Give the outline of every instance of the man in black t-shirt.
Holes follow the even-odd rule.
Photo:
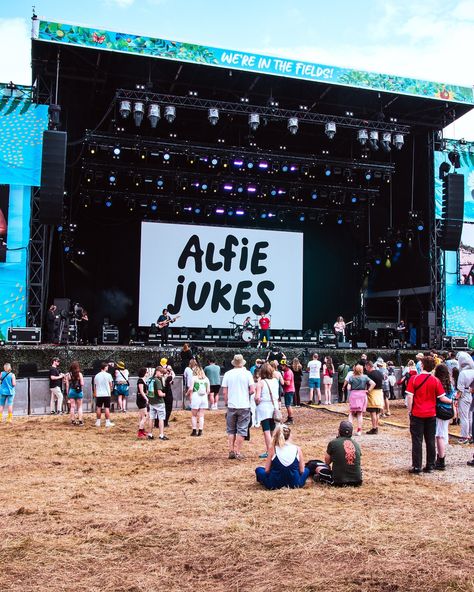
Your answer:
[[[163,309],[162,313],[157,320],[157,324],[160,329],[161,335],[161,346],[165,346],[168,345],[169,324],[175,321],[169,314],[168,309]]]
[[[50,413],[53,415],[57,413],[58,415],[62,414],[63,394],[61,389],[62,381],[65,375],[59,371],[60,359],[56,357],[52,361],[49,376],[50,400]],[[57,410],[56,412],[55,405],[57,400]]]
[[[370,435],[375,435],[378,433],[379,421],[379,416],[384,407],[383,390],[382,391],[383,383],[383,373],[376,367],[372,361],[367,361],[365,367],[367,376],[375,383],[375,387],[368,393],[367,410],[371,415],[372,428],[366,433]]]

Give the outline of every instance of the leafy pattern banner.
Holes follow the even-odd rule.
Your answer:
[[[473,88],[390,75],[380,74],[351,69],[333,67],[309,62],[217,48],[144,36],[135,35],[48,21],[39,20],[34,22],[34,37],[38,40],[127,53],[215,66],[313,81],[325,82],[341,85],[463,103],[474,104]]]

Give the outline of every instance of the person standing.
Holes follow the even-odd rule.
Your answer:
[[[255,400],[256,408],[256,417],[257,423],[261,426],[263,431],[266,451],[258,457],[262,458],[267,458],[269,450],[271,446],[271,440],[275,427],[275,410],[280,410],[279,391],[279,385],[278,381],[274,376],[274,371],[272,366],[267,362],[261,365],[259,373],[259,379],[256,386]]]
[[[266,315],[264,310],[261,310],[259,321],[259,337],[258,348],[263,347],[269,347],[270,337],[270,331],[271,321],[270,317]]]
[[[196,365],[193,370],[193,381],[190,394],[191,404],[191,417],[192,429],[191,436],[202,436],[204,427],[204,418],[205,410],[208,409],[208,397],[210,390],[210,385],[209,380],[201,367]]]
[[[115,369],[114,380],[114,384],[118,399],[118,411],[125,413],[127,410],[127,403],[129,392],[129,371],[125,367],[125,363],[122,361],[118,361]]]
[[[58,357],[52,359],[49,375],[50,401],[50,411],[51,415],[57,414],[62,415],[63,395],[61,387],[64,374],[59,371],[60,361]],[[55,411],[55,405],[57,402],[57,411]]]
[[[365,366],[368,378],[376,385],[367,393],[367,410],[371,415],[372,428],[366,432],[369,435],[374,435],[378,434],[379,420],[379,416],[384,407],[383,388],[383,375],[380,369],[375,367],[372,361],[367,361]]]
[[[145,430],[148,414],[147,410],[149,402],[147,394],[148,392],[148,388],[145,379],[147,372],[147,368],[140,368],[138,372],[136,404],[139,412],[138,430],[137,437],[139,439],[148,439]]]
[[[323,374],[323,380],[325,399],[325,405],[330,405],[332,397],[331,391],[333,383],[334,368],[331,356],[325,356],[322,372]]]
[[[5,363],[2,371],[0,375],[0,424],[3,420],[4,407],[7,406],[7,423],[11,423],[13,418],[13,403],[15,395],[16,378],[12,371],[11,363]]]
[[[73,361],[70,366],[68,374],[65,377],[65,383],[70,409],[70,413],[71,425],[84,426],[83,415],[83,397],[84,379],[80,367],[79,362]]]
[[[460,371],[457,384],[458,415],[459,415],[461,431],[461,439],[460,443],[465,444],[469,443],[472,436],[472,427],[473,415],[471,407],[472,403],[472,395],[470,390],[470,386],[474,379],[474,361],[468,352],[459,352],[457,356]]]
[[[160,361],[160,365],[165,371],[163,378],[163,383],[165,395],[165,404],[166,414],[165,418],[164,427],[169,427],[169,421],[173,408],[173,403],[174,401],[172,387],[175,377],[174,371],[171,365],[168,364],[168,359],[163,357]]]
[[[252,375],[245,367],[246,362],[241,354],[236,354],[231,362],[234,368],[225,373],[222,382],[222,386],[225,404],[228,408],[226,418],[229,454],[227,458],[241,460],[245,458],[241,451],[242,445],[247,434],[250,421],[250,397],[255,391],[254,381]]]
[[[444,389],[445,395],[437,399],[439,406],[444,410],[448,412],[453,412],[453,403],[456,392],[452,383],[452,379],[447,365],[442,363],[435,367],[434,376],[439,379]],[[434,467],[437,470],[445,470],[445,459],[446,449],[449,439],[449,435],[448,431],[449,427],[450,419],[442,419],[436,416],[436,443],[437,455]]]
[[[157,324],[160,329],[161,339],[161,346],[168,346],[169,327],[170,323],[174,323],[176,319],[173,319],[169,314],[168,310],[166,308],[162,310],[162,314],[158,317]]]
[[[343,317],[342,316],[338,316],[336,321],[334,324],[334,332],[336,336],[336,340],[340,343],[345,341],[345,334],[346,324]]]
[[[286,424],[292,424],[294,420],[293,417],[293,412],[292,408],[294,399],[295,392],[294,375],[292,369],[288,365],[284,364],[283,367],[283,377],[284,385],[283,383],[284,400],[287,413],[287,417]]]
[[[148,439],[154,439],[153,432],[153,428],[155,425],[155,420],[158,420],[159,436],[160,441],[170,440],[164,433],[164,424],[166,416],[165,396],[163,382],[165,371],[161,366],[158,366],[155,371],[153,380],[151,381],[147,395],[149,400],[149,417],[150,429],[148,435],[147,434]]]
[[[109,372],[109,366],[107,362],[103,362],[99,373],[94,376],[93,383],[93,395],[96,401],[96,427],[101,427],[101,418],[102,408],[105,408],[105,427],[108,428],[115,426],[110,420],[110,409],[113,386],[113,380],[111,375]]]
[[[301,403],[300,396],[300,391],[302,382],[303,372],[302,366],[298,358],[296,356],[292,362],[291,368],[293,372],[295,391],[295,395],[294,399],[295,407],[300,407]]]
[[[312,360],[308,362],[307,367],[309,374],[309,404],[314,404],[314,391],[316,391],[317,397],[317,405],[321,404],[320,374],[321,372],[321,363],[318,358],[319,358],[318,354],[314,352]]]
[[[426,464],[422,471],[429,473],[434,470],[436,458],[436,404],[437,398],[445,395],[444,389],[439,379],[431,374],[435,366],[434,358],[430,356],[424,356],[420,361],[421,370],[420,374],[411,377],[406,390],[406,399],[410,423],[410,429],[412,444],[412,467],[409,472],[413,474],[420,474],[422,470],[422,447],[424,439],[426,448]]]
[[[341,403],[345,402],[347,399],[346,389],[345,389],[344,385],[347,375],[350,370],[350,366],[344,361],[338,366],[337,373],[338,371],[338,402]]]
[[[193,381],[193,370],[197,363],[195,359],[190,359],[188,366],[184,369],[183,376],[183,387],[184,399],[183,403],[186,409],[190,411],[190,407],[187,407],[185,401],[188,397],[188,392],[189,394],[192,387]]]
[[[56,322],[57,308],[54,304],[51,305],[46,313],[46,343],[55,343],[55,332]]]
[[[349,406],[349,422],[353,423],[353,418],[355,415],[357,422],[357,430],[356,435],[360,437],[362,433],[363,415],[367,407],[367,400],[369,392],[372,391],[375,386],[374,381],[370,379],[368,375],[364,374],[362,365],[358,364],[354,368],[353,372],[349,372],[346,378],[347,384],[350,389],[348,398]]]
[[[211,406],[211,410],[217,410],[218,408],[220,386],[221,384],[221,376],[220,378],[221,369],[219,365],[217,365],[214,358],[210,358],[208,365],[204,368],[204,372],[208,379],[210,384],[210,395],[209,395]]]

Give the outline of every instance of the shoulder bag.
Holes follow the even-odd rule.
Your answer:
[[[266,383],[270,396],[272,404],[274,408],[273,415],[272,417],[275,422],[281,422],[282,420],[282,415],[280,410],[275,404],[273,394],[269,384],[267,380],[265,378],[264,381]]]

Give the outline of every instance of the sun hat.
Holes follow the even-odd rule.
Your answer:
[[[246,361],[241,354],[236,354],[231,362],[231,364],[235,367],[243,367],[246,363]]]
[[[125,368],[125,363],[122,361],[118,361],[116,365],[117,369],[122,370],[126,369]]]

